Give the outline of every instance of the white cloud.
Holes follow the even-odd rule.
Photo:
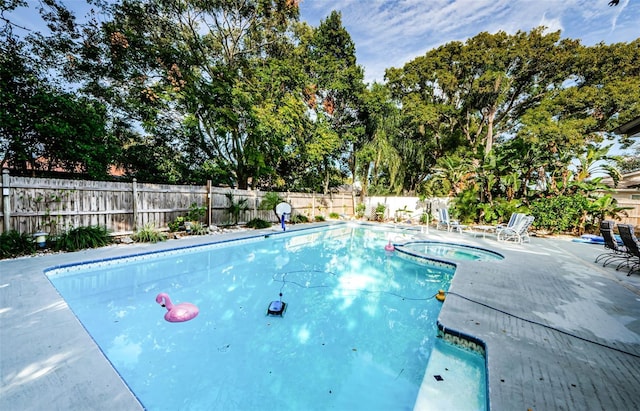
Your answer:
[[[637,23],[640,19],[640,1],[621,0],[617,7],[608,7],[609,0],[344,0],[339,2],[328,0],[302,0],[300,4],[301,18],[316,28],[334,10],[341,11],[343,24],[350,34],[356,46],[358,62],[365,68],[366,82],[383,81],[384,69],[391,67],[401,67],[409,61],[433,48],[452,41],[463,41],[483,31],[494,33],[501,30],[506,32],[527,31],[542,25],[553,31],[561,30],[564,37],[579,39],[587,46],[602,42],[608,43],[632,41],[638,37]],[[28,27],[32,26],[37,19],[33,19],[34,8],[20,8],[20,12],[10,13],[11,17]],[[90,9],[84,1],[71,1],[66,3],[80,18]],[[37,4],[37,0],[28,0],[31,5]]]
[[[608,7],[608,0],[402,0],[349,0],[338,2],[319,0],[304,0],[301,4],[302,16],[312,25],[317,27],[321,19],[326,18],[333,9],[341,11],[343,23],[355,42],[359,64],[365,66],[367,82],[382,81],[385,68],[400,67],[415,57],[425,54],[428,50],[451,41],[463,41],[483,31],[494,33],[502,30],[508,33],[514,33],[519,30],[528,31],[542,25],[553,31],[561,30],[564,37],[581,39],[587,45],[603,42],[631,41],[637,36],[637,21],[640,16],[640,3],[623,0],[618,7]]]

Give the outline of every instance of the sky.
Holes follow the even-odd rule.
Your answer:
[[[357,63],[364,68],[366,82],[370,84],[375,81],[384,82],[384,70],[391,67],[400,68],[406,63],[436,47],[452,41],[463,41],[481,32],[495,33],[501,31],[513,34],[520,30],[528,32],[539,26],[546,26],[552,31],[561,30],[563,38],[580,39],[584,45],[590,46],[602,42],[609,44],[619,42],[628,42],[640,38],[640,0],[621,0],[617,7],[608,6],[609,0],[344,0],[339,2],[327,0],[300,0],[300,18],[315,28],[335,10],[341,12],[343,25],[349,33],[356,46]],[[28,27],[34,27],[40,20],[34,9],[22,9],[10,14],[15,21]],[[79,19],[90,9],[85,0],[61,0]],[[38,0],[28,0],[34,4]]]
[[[357,62],[365,69],[365,81],[370,84],[374,81],[384,82],[384,69],[392,67],[400,68],[406,63],[436,47],[452,41],[464,41],[481,32],[495,33],[501,31],[511,34],[521,31],[528,32],[539,26],[546,26],[552,31],[560,30],[563,38],[580,39],[584,45],[590,46],[602,42],[607,44],[632,41],[640,37],[640,0],[621,0],[617,7],[608,6],[609,0],[345,0],[338,2],[326,0],[302,0],[300,4],[301,19],[316,28],[334,9],[341,12],[343,25],[349,33],[356,46]]]

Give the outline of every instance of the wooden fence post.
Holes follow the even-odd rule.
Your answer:
[[[356,210],[357,208],[357,202],[356,193],[354,189],[352,184],[351,196],[352,212],[353,217],[354,216],[357,216]]]
[[[133,227],[132,231],[136,231],[137,230],[138,220],[138,207],[137,200],[138,196],[137,185],[137,180],[135,177],[132,182],[132,192],[133,200],[132,198],[133,216]]]
[[[10,188],[9,169],[2,169],[2,190],[3,212],[3,232],[6,233],[10,230],[10,218],[11,214],[10,199]]]
[[[212,224],[212,181],[207,179],[207,227],[211,226]]]
[[[253,189],[253,194],[254,198],[253,203],[253,213],[255,218],[259,217],[258,216],[258,199],[259,189],[255,189],[254,191]]]

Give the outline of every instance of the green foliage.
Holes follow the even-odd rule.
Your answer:
[[[106,3],[106,21],[77,28],[65,9],[44,1],[52,36],[36,33],[22,41],[13,36],[10,23],[0,34],[0,135],[7,136],[5,157],[20,171],[32,170],[38,157],[47,158],[46,166],[85,172],[95,178],[103,175],[109,165],[122,164],[128,178],[175,183],[211,181],[239,188],[292,189],[327,192],[332,186],[361,182],[363,193],[456,195],[460,216],[470,221],[505,221],[513,210],[512,201],[526,205],[532,198],[588,194],[597,188],[589,182],[595,171],[619,177],[601,143],[610,130],[640,113],[640,99],[631,91],[640,89],[640,41],[588,47],[542,28],[513,33],[480,33],[463,41],[445,43],[400,67],[387,70],[387,83],[365,88],[362,69],[356,63],[355,46],[338,13],[333,11],[317,28],[297,23],[299,12],[297,1],[201,1],[173,2],[151,0]],[[230,200],[229,213],[236,224],[243,205]],[[64,75],[75,85],[72,94],[57,86]],[[200,211],[193,209],[184,221],[200,221]],[[596,217],[597,211],[589,211],[578,226]],[[178,229],[182,222],[175,220],[169,229]]]
[[[75,62],[107,85],[101,89],[88,80],[84,90],[98,94],[116,108],[131,124],[126,130],[131,138],[126,146],[134,148],[128,156],[133,174],[138,176],[148,168],[175,179],[205,178],[242,189],[277,177],[276,168],[287,155],[283,150],[286,142],[300,135],[304,124],[309,124],[301,97],[306,75],[302,59],[304,50],[297,46],[298,39],[293,29],[299,14],[297,3],[277,1],[186,1],[176,8],[174,3],[158,0],[122,2],[108,6],[114,19],[87,32]],[[145,133],[136,133],[135,126],[143,128]],[[154,156],[155,146],[161,153]],[[182,151],[173,150],[178,145]]]
[[[238,224],[239,217],[241,212],[248,210],[247,199],[245,198],[236,201],[233,192],[229,192],[224,194],[230,202],[226,210],[229,214],[234,225]]]
[[[309,218],[306,216],[302,214],[293,214],[290,219],[290,221],[292,224],[301,223],[307,223],[309,222]]]
[[[626,210],[630,210],[634,207],[619,207],[616,199],[615,199],[609,194],[605,194],[597,197],[589,203],[587,219],[585,226],[585,230],[594,230],[602,220],[609,218],[618,219],[622,216],[628,216]]]
[[[207,210],[206,207],[202,206],[198,206],[197,203],[192,203],[190,206],[189,211],[186,216],[185,219],[186,221],[197,222],[201,220],[205,215]]]
[[[20,256],[34,254],[36,251],[36,245],[33,240],[33,237],[24,233],[20,233],[15,230],[11,230],[0,234],[0,259],[14,258]]]
[[[623,174],[629,173],[640,170],[640,151],[636,148],[634,154],[629,156],[624,156],[619,159],[617,164],[620,171]]]
[[[246,227],[251,228],[257,229],[261,229],[268,228],[272,226],[272,223],[268,221],[259,218],[255,218],[246,223]]]
[[[17,173],[46,172],[58,168],[71,173],[86,173],[93,179],[106,178],[108,166],[114,163],[120,149],[120,142],[106,129],[107,117],[106,107],[97,101],[75,93],[68,93],[48,78],[52,73],[47,70],[47,61],[37,60],[31,55],[33,44],[19,41],[13,37],[10,30],[1,30],[0,35],[0,116],[0,135],[11,137],[4,145],[3,159],[10,162]]]
[[[173,221],[167,223],[170,232],[175,232],[181,229],[185,228],[185,223],[191,223],[191,227],[192,233],[194,230],[194,226],[198,225],[202,227],[200,220],[205,216],[206,212],[206,207],[202,206],[203,207],[198,206],[197,203],[192,203],[188,212],[185,216],[178,217]],[[207,231],[206,227],[202,229]]]
[[[322,222],[326,221],[325,217],[322,215],[316,215],[314,218],[316,222]]]
[[[259,210],[273,210],[274,214],[276,217],[278,222],[280,222],[280,217],[276,211],[276,206],[284,201],[279,193],[273,192],[267,192],[263,197],[259,205]]]
[[[456,199],[456,208],[461,216],[461,220],[468,222],[479,222],[487,224],[495,224],[507,222],[513,213],[528,213],[528,208],[522,205],[521,200],[512,200],[508,201],[502,198],[498,198],[492,203],[482,203],[477,201],[477,192],[471,189],[464,191],[463,195]]]
[[[168,227],[170,231],[171,232],[175,232],[181,229],[184,225],[184,224],[186,220],[187,222],[186,217],[177,217],[174,221],[168,222]]]
[[[428,150],[424,141],[416,141],[401,137],[399,128],[400,110],[391,98],[389,88],[385,85],[375,83],[363,95],[363,109],[366,113],[364,131],[364,136],[360,136],[356,142],[358,150],[353,163],[356,167],[354,175],[361,179],[363,194],[380,195],[399,194],[404,187],[407,178],[421,180],[424,176],[413,160],[428,158],[423,150]]]
[[[561,196],[537,199],[531,203],[530,208],[531,215],[535,216],[534,226],[538,229],[543,229],[553,233],[566,232],[580,232],[583,228],[587,212],[589,209],[589,199],[583,195],[573,195],[569,196]]]
[[[148,223],[143,226],[143,228],[139,229],[132,235],[132,239],[136,242],[145,242],[156,243],[161,241],[165,241],[167,238],[166,234],[160,231],[151,223]]]
[[[191,234],[194,235],[203,235],[208,234],[208,227],[207,227],[203,224],[200,222],[196,221],[191,223]]]
[[[515,199],[513,200],[506,200],[501,198],[494,201],[493,211],[493,215],[497,218],[494,220],[486,220],[487,222],[496,223],[504,223],[508,222],[512,214],[516,213],[520,213],[529,214],[529,209],[521,203],[523,202]]]
[[[259,210],[275,210],[275,208],[279,203],[284,202],[284,200],[279,193],[273,192],[268,192],[263,196],[259,206]]]
[[[375,209],[376,219],[376,221],[383,221],[384,219],[386,208],[387,208],[385,204],[379,203],[378,203]]]
[[[449,208],[450,216],[453,219],[457,219],[462,223],[467,223],[475,221],[478,219],[482,205],[478,200],[478,190],[474,187],[464,189],[455,199],[452,207]]]
[[[331,212],[329,215],[329,218],[334,219],[339,219],[340,217],[339,213],[335,212]]]
[[[314,111],[316,121],[311,122],[301,151],[304,155],[302,165],[309,170],[314,170],[316,179],[309,180],[320,183],[306,187],[314,189],[321,188],[325,192],[339,172],[334,165],[346,162],[345,166],[349,167],[351,174],[355,176],[357,151],[363,146],[368,137],[363,120],[366,116],[362,101],[365,89],[363,69],[356,62],[356,47],[349,34],[342,24],[341,14],[333,10],[312,33],[308,42],[302,42],[308,52],[305,56],[307,83],[304,91],[309,109]]]
[[[356,211],[355,209],[356,215],[359,219],[360,218],[364,217],[364,214],[366,210],[366,205],[363,203],[358,203],[356,206]]]
[[[55,238],[52,242],[53,244],[52,248],[57,251],[75,251],[85,249],[102,247],[111,244],[111,239],[107,230],[106,227],[98,226],[87,226],[85,227],[81,227],[73,228]]]

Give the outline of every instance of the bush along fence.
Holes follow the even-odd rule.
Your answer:
[[[2,172],[2,221],[0,233],[14,230],[20,233],[33,234],[40,232],[50,235],[56,235],[71,228],[87,226],[102,226],[114,235],[128,234],[148,225],[162,229],[196,209],[203,211],[201,223],[209,225],[228,225],[241,224],[256,218],[276,223],[278,219],[273,210],[261,210],[260,204],[267,193],[256,190],[239,190],[212,186],[210,182],[205,185],[176,185],[130,182],[114,182],[21,177],[12,176],[5,168]],[[293,215],[303,215],[312,221],[320,216],[326,218],[332,215],[354,215],[355,197],[349,192],[323,195],[314,193],[288,193],[277,193],[281,199],[292,205]]]

